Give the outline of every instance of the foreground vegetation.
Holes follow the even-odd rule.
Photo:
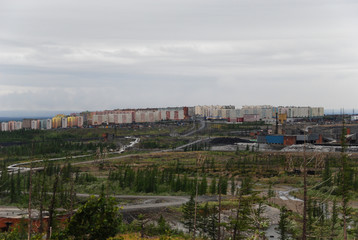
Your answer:
[[[29,231],[34,239],[40,239],[45,235],[54,239],[136,239],[140,237],[156,237],[152,239],[188,239],[194,237],[198,239],[265,239],[265,231],[271,224],[269,217],[265,212],[272,207],[280,210],[277,229],[282,239],[302,239],[303,234],[308,239],[351,239],[358,238],[358,200],[358,156],[353,154],[349,156],[344,153],[260,153],[251,148],[245,151],[227,152],[200,151],[147,153],[148,150],[176,146],[190,141],[184,138],[167,136],[157,136],[153,138],[147,137],[139,147],[146,150],[139,154],[117,155],[117,158],[106,159],[105,153],[116,140],[105,142],[101,140],[84,143],[67,141],[63,139],[59,142],[46,141],[40,144],[5,147],[1,152],[7,155],[1,163],[0,192],[0,204],[39,210],[38,224],[29,230],[25,219],[23,223],[13,227],[13,231],[0,235],[0,239],[26,239]],[[189,201],[181,207],[167,209],[156,215],[145,212],[134,215],[134,219],[129,220],[118,210],[125,203],[110,197],[119,194],[156,195],[177,195],[190,196]],[[81,164],[68,158],[58,162],[46,161],[26,166],[30,168],[43,167],[43,169],[25,172],[7,172],[6,167],[28,153],[32,156],[40,156],[44,152],[55,152],[56,147],[61,149],[61,154],[67,156],[92,152],[94,162]],[[301,199],[305,199],[305,187],[307,190],[306,212],[301,202],[284,201],[276,196],[277,191],[284,186],[298,190],[291,194]],[[78,193],[96,194],[99,196],[88,198]],[[197,196],[205,196],[200,204],[196,201]],[[180,223],[182,227],[180,231],[173,223]],[[304,172],[308,173],[304,182]],[[303,223],[307,229],[303,233]],[[45,222],[45,212],[48,217]],[[20,151],[21,146],[26,150]]]

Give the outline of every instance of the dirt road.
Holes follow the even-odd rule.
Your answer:
[[[190,199],[185,196],[148,196],[126,195],[113,195],[111,196],[117,199],[123,199],[142,200],[136,203],[131,203],[123,205],[119,204],[120,212],[126,212],[137,211],[158,209],[163,208],[175,206],[180,206],[185,203]],[[28,217],[28,210],[16,207],[0,206],[0,217],[15,218]],[[86,198],[92,196],[98,197],[98,195],[88,194],[81,194],[79,193],[75,195],[78,197],[82,197]],[[32,217],[37,216],[37,210],[33,209]]]

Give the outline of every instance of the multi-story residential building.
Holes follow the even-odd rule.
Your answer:
[[[84,120],[83,116],[76,116],[77,127],[82,128],[84,124]]]
[[[312,107],[312,117],[323,117],[324,115],[324,108],[322,107]]]
[[[204,117],[215,119],[221,119],[225,118],[225,119],[229,118],[230,114],[232,110],[235,110],[235,106],[229,105],[228,106],[214,105],[209,106],[203,105],[205,106],[196,106],[194,107],[195,115],[199,116]]]
[[[114,124],[121,124],[137,122],[138,123],[152,122],[156,122],[164,120],[173,120],[177,121],[187,119],[188,117],[188,107],[181,107],[179,108],[171,108],[149,109],[135,109],[115,110],[107,111],[109,110],[98,112],[91,112],[89,119],[91,119],[91,125]]]
[[[291,106],[285,107],[280,106],[278,109],[279,114],[287,114],[287,118],[305,118],[320,117],[324,116],[324,108],[322,107],[301,107]]]
[[[131,123],[133,122],[134,112],[132,111],[119,111],[117,110],[116,112],[109,114],[108,115],[108,123],[113,124],[122,124]]]
[[[43,130],[47,130],[52,128],[52,119],[42,119],[40,120],[39,129]]]
[[[13,131],[16,130],[16,122],[14,121],[9,121],[8,124],[9,131]]]
[[[240,117],[244,117],[246,115],[258,115],[259,121],[263,121],[266,123],[273,123],[276,116],[275,117],[277,110],[275,107],[268,105],[261,105],[257,106],[243,106],[240,113]]]
[[[26,129],[31,129],[31,124],[32,120],[35,120],[33,119],[23,119],[22,124],[23,122],[23,128]]]
[[[279,106],[281,107],[275,107],[268,105],[265,105],[261,106],[243,106],[240,113],[240,117],[242,117],[249,114],[254,114],[258,115],[260,120],[265,122],[268,123],[274,123],[276,120],[276,113],[279,115],[286,115],[286,118],[301,118],[316,117],[320,117],[324,116],[324,109],[321,107],[316,108],[308,107],[294,107],[296,106],[285,107]]]
[[[31,123],[31,129],[34,130],[40,129],[40,120],[32,120]]]
[[[52,119],[46,119],[46,128],[47,130],[52,129]]]
[[[23,128],[23,123],[21,121],[17,121],[15,124],[15,130],[19,130]]]
[[[71,128],[73,127],[77,127],[78,125],[76,120],[76,116],[70,116],[68,117],[67,118],[67,127]]]
[[[255,106],[243,106],[240,110],[231,105],[225,106],[215,105],[209,106],[181,107],[175,107],[147,109],[141,109],[109,110],[93,112],[84,112],[79,115],[74,113],[69,116],[61,114],[57,115],[51,119],[38,120],[34,119],[25,119],[21,122],[12,121],[5,123],[0,123],[1,131],[10,131],[17,130],[22,128],[27,129],[47,129],[56,128],[83,127],[84,123],[91,125],[113,124],[117,124],[155,122],[169,120],[179,121],[187,119],[191,116],[200,116],[213,119],[226,119],[230,122],[257,121],[265,121],[265,123],[274,123],[276,120],[276,116],[281,116],[281,122],[285,122],[282,116],[287,120],[294,118],[320,117],[324,116],[324,109],[321,107],[297,107],[293,106],[285,107],[274,107],[269,105]]]
[[[62,126],[62,118],[65,118],[65,115],[61,114],[60,114],[56,115],[56,116],[52,118],[52,128],[56,129],[57,128],[61,128]]]
[[[108,114],[106,114],[102,112],[96,112],[96,113],[92,115],[92,125],[97,125],[108,124]]]
[[[9,126],[8,122],[2,122],[1,125],[1,131],[9,131]]]
[[[67,128],[68,126],[68,122],[66,117],[63,117],[61,120],[61,124],[62,128]]]
[[[259,114],[244,114],[243,119],[244,117],[244,122],[255,122],[260,121],[260,117]]]
[[[47,120],[43,119],[41,119],[40,122],[39,129],[44,130],[47,128]]]

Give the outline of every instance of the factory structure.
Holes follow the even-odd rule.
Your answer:
[[[262,144],[270,144],[285,145],[285,146],[297,144],[311,143],[312,144],[322,144],[323,142],[323,138],[321,134],[317,134],[311,133],[313,134],[305,135],[258,135],[257,138],[257,143]]]
[[[13,131],[23,129],[45,130],[63,128],[75,128],[103,126],[140,123],[152,123],[164,121],[180,121],[189,120],[195,118],[201,118],[209,120],[221,120],[232,123],[253,122],[261,121],[267,124],[273,124],[278,120],[282,123],[292,121],[299,118],[316,118],[325,116],[323,107],[281,107],[283,106],[276,107],[268,105],[252,106],[244,106],[241,108],[236,108],[232,105],[203,105],[205,106],[183,107],[153,108],[145,109],[120,109],[99,111],[75,113],[69,115],[59,114],[49,119],[25,119],[22,121],[16,121],[2,122],[0,125],[0,131]]]

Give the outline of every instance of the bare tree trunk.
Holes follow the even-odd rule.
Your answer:
[[[32,164],[30,165],[29,186],[29,194],[28,211],[28,240],[32,239],[31,238],[32,224],[32,218],[31,220],[32,216],[31,201],[32,185]]]
[[[303,168],[304,174],[304,198],[303,215],[303,223],[302,236],[302,240],[306,240],[307,238],[307,167],[306,150],[306,135],[304,135],[304,147],[303,151],[304,165],[304,170]]]
[[[198,181],[199,183],[198,176],[198,172],[197,174],[196,189],[195,203],[194,214],[194,224],[193,239],[197,238],[196,237],[196,233],[197,225],[196,227],[197,221],[197,206],[198,190]]]
[[[344,188],[343,190],[342,197],[342,202],[343,220],[343,232],[344,240],[347,240],[347,209],[348,205],[347,196],[346,190]],[[342,186],[345,187],[345,163],[344,161],[346,160],[342,160]],[[346,156],[342,156],[343,159]]]
[[[341,151],[342,179],[342,190],[343,188],[342,195],[342,200],[343,220],[343,230],[344,240],[347,240],[347,218],[348,198],[348,192],[345,174],[346,170],[346,157],[347,157],[345,153],[346,149],[346,133],[344,115],[344,111],[342,114],[342,126],[341,147]]]
[[[43,176],[41,190],[40,198],[39,215],[40,225],[38,230],[41,234],[44,230],[43,221],[43,204],[45,192],[45,172],[43,172]]]
[[[219,184],[219,207],[218,222],[218,240],[222,239],[221,238],[221,187]]]
[[[239,201],[237,211],[235,223],[233,235],[233,240],[236,240],[237,235],[241,234],[240,233],[238,230],[238,223],[241,204],[242,196],[242,192],[240,191],[239,197]]]
[[[344,224],[343,228],[344,232],[344,240],[345,240],[349,239],[347,237],[347,218],[346,220],[347,216],[346,211],[347,210],[347,206],[345,206],[344,209],[343,216]]]
[[[205,159],[205,157],[202,157],[200,154],[197,158],[196,163],[196,193],[195,200],[194,217],[194,228],[193,239],[197,238],[196,237],[197,221],[197,207],[198,189],[199,180],[198,176],[199,176],[198,170],[199,166],[200,166],[204,163]]]
[[[74,199],[75,195],[74,188],[74,180],[72,174],[72,172],[70,178],[71,182],[70,197],[70,210],[69,219],[70,221],[73,215],[73,211]]]
[[[51,202],[49,210],[49,214],[48,223],[47,229],[46,240],[50,239],[51,235],[53,222],[53,218],[55,206],[56,195],[57,187],[59,179],[62,169],[61,169],[59,173],[56,175],[55,180],[53,186],[53,190]]]

